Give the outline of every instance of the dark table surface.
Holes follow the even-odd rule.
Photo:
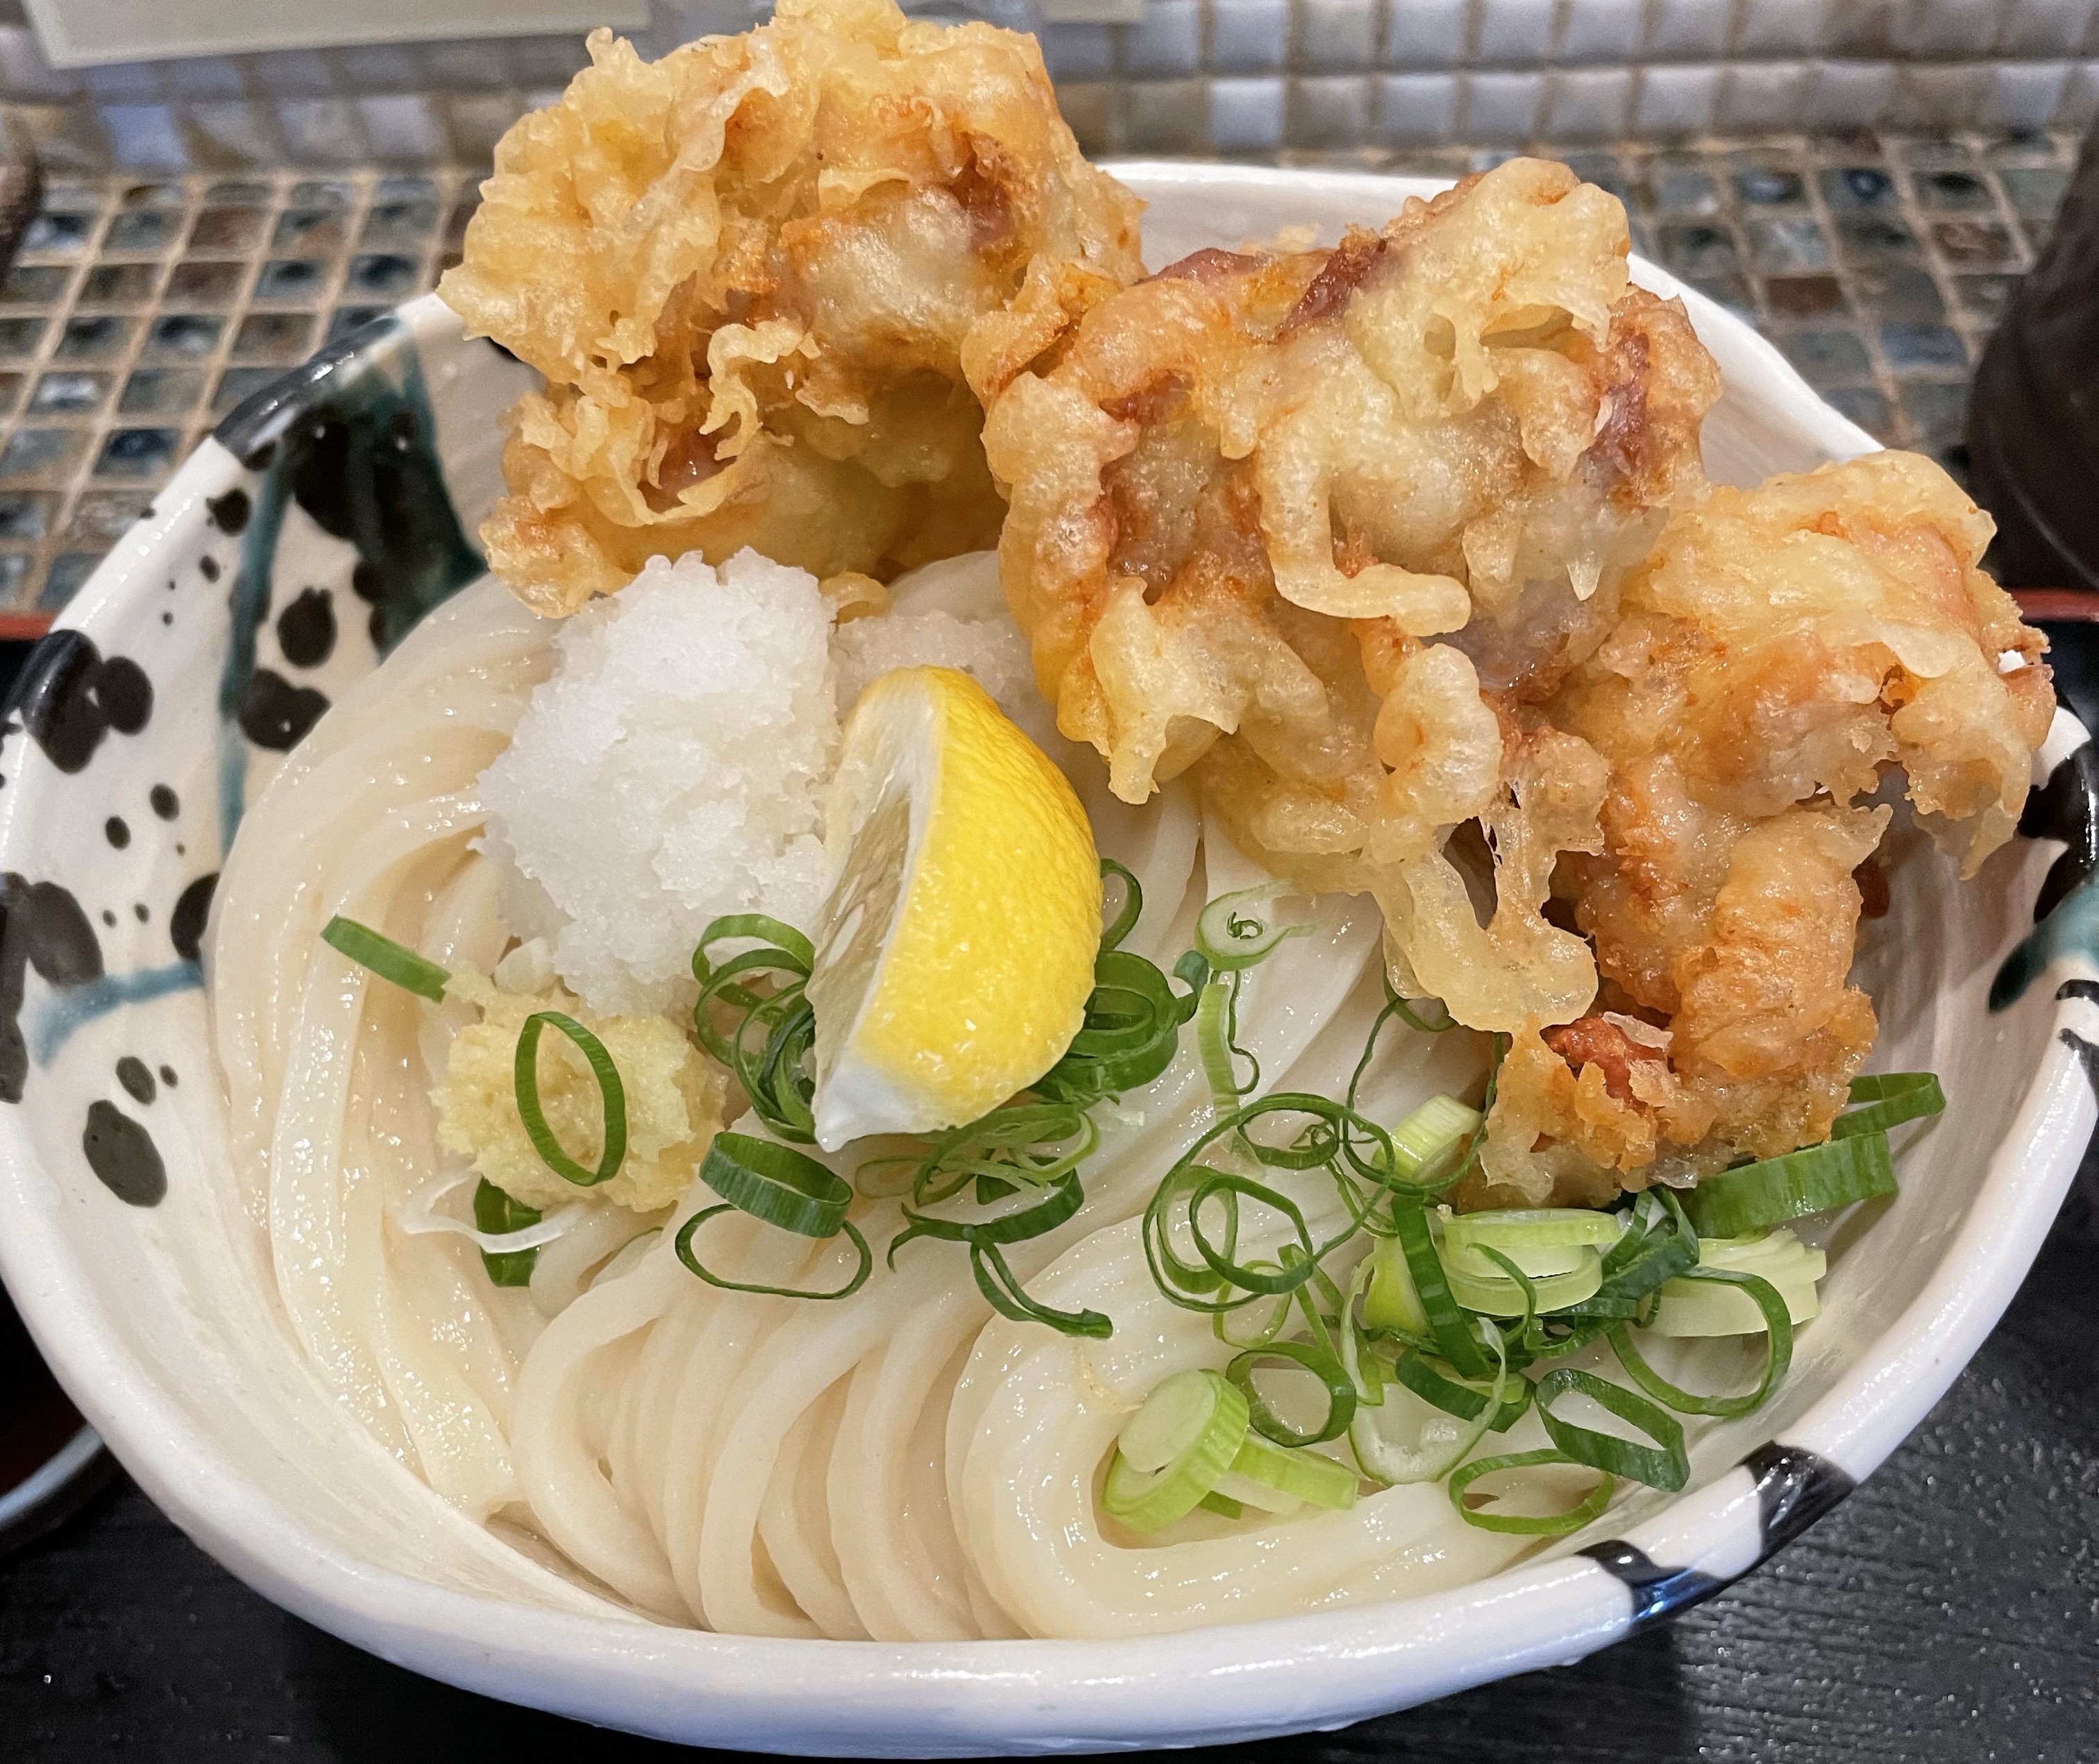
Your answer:
[[[2077,1190],[2007,1316],[1929,1419],[1856,1494],[1766,1566],[1698,1609],[1572,1667],[1534,1674],[1331,1735],[1226,1749],[1245,1760],[1393,1758],[1468,1764],[1639,1764],[1679,1760],[1735,1764],[2099,1764],[2099,1342],[2091,1321],[2099,1237],[2099,1157],[2088,1157]],[[282,1612],[227,1575],[121,1479],[55,1532],[0,1564],[0,1761],[217,1757],[295,1760],[669,1756],[673,1749],[494,1703],[381,1663]],[[2060,680],[2088,720],[2099,719],[2099,626],[2052,627]]]

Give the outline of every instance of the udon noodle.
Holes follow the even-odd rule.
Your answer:
[[[542,1248],[528,1290],[494,1287],[479,1275],[476,1244],[443,1214],[437,1192],[462,1178],[437,1143],[430,1094],[469,1006],[426,1005],[337,959],[318,936],[331,914],[348,913],[445,966],[491,969],[512,939],[499,913],[498,864],[481,851],[476,785],[552,665],[552,630],[490,580],[443,607],[324,718],[251,809],[222,880],[212,953],[212,1005],[243,1196],[267,1238],[285,1323],[341,1401],[469,1521],[524,1527],[628,1604],[662,1620],[750,1634],[910,1639],[1154,1630],[1441,1586],[1477,1577],[1521,1545],[1462,1524],[1440,1485],[1400,1486],[1283,1529],[1191,1522],[1192,1534],[1144,1547],[1097,1513],[1094,1483],[1119,1425],[1165,1370],[1230,1358],[1205,1318],[1168,1304],[1147,1274],[1136,1223],[1158,1178],[1211,1106],[1194,1052],[1106,1113],[1081,1212],[1061,1232],[1013,1247],[1014,1270],[1050,1304],[1090,1304],[1115,1317],[1111,1340],[1074,1340],[993,1316],[960,1259],[915,1244],[850,1299],[829,1305],[717,1290],[693,1278],[636,1215],[596,1206]],[[1268,1088],[1340,1093],[1383,999],[1375,905],[1337,895],[1246,981],[1241,1027]],[[1070,763],[1104,852],[1138,876],[1146,908],[1130,947],[1164,964],[1187,945],[1204,899],[1262,878],[1177,790],[1142,812],[1115,802],[1089,754]],[[713,1227],[710,1257],[735,1278],[834,1284],[849,1252],[738,1217]],[[1449,1035],[1383,1058],[1366,1105],[1384,1118],[1477,1076],[1479,1045]],[[873,1199],[852,1215],[872,1243],[895,1234],[899,1203]],[[948,590],[996,597],[989,559]],[[1338,1203],[1309,1183],[1299,1195],[1316,1223]]]

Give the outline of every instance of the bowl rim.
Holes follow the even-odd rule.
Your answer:
[[[1914,1301],[1776,1441],[1586,1553],[1526,1562],[1443,1593],[1137,1639],[904,1643],[748,1637],[655,1625],[616,1611],[582,1616],[437,1586],[371,1564],[328,1542],[216,1453],[209,1439],[130,1358],[37,1199],[51,1190],[19,1109],[0,1111],[0,1274],[62,1384],[126,1470],[196,1542],[266,1598],[385,1658],[470,1690],[641,1733],[721,1745],[856,1755],[957,1755],[1208,1743],[1342,1724],[1534,1667],[1570,1661],[1719,1590],[1798,1534],[1872,1471],[1943,1395],[2013,1296],[2075,1172],[2099,1107],[2070,1027],[2079,1002],[2061,993],[2046,1049],[1965,1216]],[[130,581],[186,508],[225,489],[242,468],[221,439],[207,438],[61,615],[55,630],[90,627],[121,614]],[[1106,163],[1139,189],[1292,189],[1384,202],[1447,183],[1373,174],[1141,161]],[[1874,443],[1820,402],[1774,346],[1740,319],[1644,263],[1642,284],[1686,298],[1701,323],[1819,411],[1818,432],[1855,452]],[[370,330],[352,334],[235,409],[215,438],[295,403],[373,341]],[[396,310],[410,331],[458,323],[429,294]]]

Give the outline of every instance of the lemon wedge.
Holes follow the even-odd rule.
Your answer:
[[[807,992],[816,1015],[814,1121],[818,1144],[828,1151],[871,1133],[931,1132],[975,1120],[1043,1076],[1080,1028],[1100,936],[1102,887],[1092,829],[1069,782],[968,675],[948,668],[916,666],[882,674],[861,693],[844,729],[840,763],[826,803],[826,844],[837,866]]]

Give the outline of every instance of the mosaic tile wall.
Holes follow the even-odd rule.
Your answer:
[[[18,631],[61,606],[190,448],[235,403],[335,336],[431,284],[455,256],[475,197],[475,174],[457,169],[403,174],[365,169],[327,175],[55,178],[0,292],[0,631]],[[2043,238],[2076,152],[2073,136],[1819,137],[1573,152],[1569,163],[1627,201],[1637,249],[1759,324],[1830,402],[1886,442],[1929,451],[1957,473],[1967,378],[1981,346]],[[1391,169],[1454,174],[1506,158],[1508,149],[1449,147],[1369,156]]]
[[[432,285],[458,244],[475,197],[475,179],[457,171],[396,175],[363,170],[327,177],[53,178],[0,288],[0,616],[47,615],[64,604],[194,445],[235,404],[341,333]]]
[[[2099,0],[1105,0],[1141,16],[1127,24],[1071,22],[1072,11],[1099,0],[983,0],[979,7],[1019,21],[1042,12],[1045,55],[1080,137],[1093,151],[1244,153],[1446,143],[1643,140],[1870,127],[1921,131],[2081,129],[2099,114]],[[246,165],[476,163],[520,111],[556,90],[582,60],[574,37],[371,46],[55,70],[46,64],[13,0],[0,0],[0,99],[37,138],[46,163],[78,169],[112,165],[173,171]],[[741,29],[770,11],[768,0],[656,0],[639,46],[653,56],[702,33]],[[911,0],[950,15],[969,0]]]

